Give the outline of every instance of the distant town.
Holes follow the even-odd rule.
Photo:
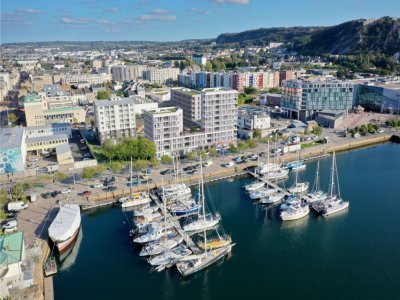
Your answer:
[[[74,203],[83,208],[109,204],[129,193],[140,192],[174,182],[174,178],[183,172],[187,177],[200,175],[198,163],[204,165],[204,180],[241,173],[270,156],[281,163],[317,155],[322,156],[337,150],[387,141],[400,125],[400,76],[394,72],[344,72],[342,66],[331,57],[301,55],[283,43],[272,41],[262,46],[248,45],[231,47],[212,41],[193,41],[177,43],[141,43],[105,46],[94,43],[89,47],[74,43],[7,44],[1,46],[0,77],[1,118],[0,141],[0,195],[2,230],[0,244],[11,244],[21,255],[12,257],[10,248],[2,248],[1,253],[11,257],[7,266],[11,270],[0,282],[0,297],[24,298],[43,295],[46,289],[42,269],[46,255],[53,251],[46,245],[49,213],[56,205],[55,200]],[[43,213],[39,215],[29,208],[32,204]],[[393,63],[398,65],[398,53],[393,53]]]

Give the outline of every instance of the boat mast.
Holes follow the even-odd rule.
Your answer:
[[[202,160],[200,155],[200,169],[201,187],[201,196],[202,206],[204,225],[206,221],[205,211],[205,207],[204,190],[204,181],[203,177]],[[206,231],[205,226],[203,230],[204,240],[204,250],[206,254],[207,252],[207,242]]]
[[[131,155],[130,164],[130,185],[132,188],[133,183],[132,172],[132,157]]]
[[[319,159],[317,162],[317,168],[315,182],[314,188],[315,188],[314,192],[316,192],[320,190],[319,174]]]
[[[163,196],[163,200],[164,216],[164,232],[166,236],[166,231],[167,233],[166,228],[166,203],[165,194],[163,182],[163,178],[160,180],[162,180],[162,184]]]
[[[333,197],[334,185],[334,176],[335,160],[335,152],[333,152],[332,160],[331,175],[331,182],[330,191],[330,195],[331,199]]]

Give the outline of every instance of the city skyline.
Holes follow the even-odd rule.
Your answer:
[[[253,0],[210,0],[172,1],[174,2],[144,0],[134,1],[124,0],[112,1],[75,0],[67,2],[56,2],[19,0],[3,2],[1,10],[1,43],[48,41],[95,41],[99,40],[112,41],[124,40],[139,41],[176,41],[190,39],[215,38],[221,33],[236,32],[264,27],[319,26],[329,26],[355,19],[366,18],[378,18],[384,16],[395,16],[400,15],[400,9],[395,0],[383,0],[378,2],[371,0],[355,0],[349,1],[341,0],[327,3],[319,0],[311,0],[299,5],[293,0],[284,2]]]

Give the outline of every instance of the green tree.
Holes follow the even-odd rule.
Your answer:
[[[15,185],[14,185],[11,191],[11,199],[14,201],[19,201],[21,200],[25,202],[27,197],[26,197],[24,189],[23,184],[19,183]]]
[[[200,156],[202,160],[206,159],[207,155],[205,151],[203,150],[202,149],[199,153],[199,157]]]
[[[133,164],[134,169],[138,170],[142,170],[147,168],[148,166],[148,162],[144,160],[136,160]]]
[[[165,154],[161,156],[161,162],[164,164],[172,164],[173,162],[173,161],[172,157],[166,154]]]
[[[210,157],[216,157],[217,155],[217,150],[214,148],[210,148],[209,153],[210,151]]]
[[[7,190],[3,188],[3,189],[0,190],[0,209],[7,203],[9,199]]]
[[[253,140],[250,139],[246,141],[247,146],[250,148],[256,148],[257,146],[257,142]]]
[[[230,144],[229,146],[229,150],[233,153],[238,153],[239,151],[238,146],[237,148],[234,144]]]
[[[259,129],[255,129],[253,133],[253,138],[257,139],[261,138],[262,134],[262,131]]]
[[[186,158],[189,160],[194,160],[196,159],[196,155],[195,152],[191,151],[186,154]]]
[[[369,123],[367,125],[367,130],[370,134],[371,133],[375,132],[375,128],[374,128],[373,124]]]
[[[69,177],[64,173],[60,172],[59,171],[56,175],[57,180],[60,182],[61,182],[67,179]]]
[[[114,161],[110,163],[109,166],[111,170],[112,171],[116,173],[121,171],[124,167],[124,163],[123,163],[119,161]]]
[[[313,133],[314,134],[319,136],[322,135],[323,132],[323,128],[319,126],[315,127],[314,126]]]
[[[281,89],[278,87],[273,87],[269,89],[269,93],[279,94],[281,93]]]
[[[105,168],[104,164],[101,164],[97,165],[96,169],[96,173],[99,174],[103,173],[105,171],[106,167]]]
[[[110,93],[106,90],[99,90],[97,93],[97,94],[96,98],[100,100],[107,99],[111,98],[110,97]]]
[[[207,61],[205,66],[205,70],[208,72],[212,71],[213,67],[212,63]]]
[[[247,95],[251,95],[258,94],[258,89],[254,88],[256,87],[250,86],[249,87],[245,87],[244,90],[244,91]]]
[[[96,173],[96,169],[92,167],[87,167],[83,168],[83,169],[81,173],[81,178],[86,179],[93,179],[91,178],[95,177]]]
[[[153,156],[150,160],[150,163],[152,167],[156,167],[159,163],[158,159],[154,156],[154,158]]]
[[[362,135],[365,135],[367,132],[367,128],[365,126],[361,126],[359,129],[359,133]]]
[[[16,124],[18,120],[18,116],[14,113],[8,113],[8,121],[11,125],[15,125]]]

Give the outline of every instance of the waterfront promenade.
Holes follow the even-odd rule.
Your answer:
[[[76,195],[83,190],[87,190],[90,183],[83,181],[76,182],[77,190],[70,195],[61,195],[57,198],[44,199],[39,196],[37,202],[31,203],[29,207],[18,215],[18,220],[19,230],[23,231],[25,236],[25,242],[27,246],[39,244],[43,252],[49,253],[50,250],[47,245],[47,229],[55,216],[57,211],[56,199],[65,202],[71,202],[80,204],[84,208],[88,208],[111,203],[123,196],[133,192],[146,190],[156,187],[161,187],[161,178],[164,178],[164,184],[175,182],[172,175],[161,175],[157,172],[164,167],[159,167],[151,177],[154,180],[152,184],[129,188],[126,187],[126,178],[130,174],[116,174],[117,180],[117,190],[113,192],[106,192],[100,191],[88,198]],[[303,149],[300,154],[302,159],[306,159],[335,151],[343,151],[377,144],[389,141],[392,134],[384,133],[386,134],[372,135],[358,139],[350,138],[345,138],[326,144],[319,145],[314,147]],[[253,161],[245,164],[239,164],[229,168],[222,167],[222,164],[232,160],[232,158],[239,154],[233,154],[213,159],[214,163],[212,166],[204,169],[204,176],[206,182],[243,174],[246,174],[246,170],[257,165],[257,161]],[[48,286],[44,287],[42,268],[46,255],[43,256],[36,265],[35,274],[42,273],[35,278],[42,291],[47,290],[49,295],[52,295],[51,290]],[[43,188],[34,188],[31,192],[41,193],[72,186],[69,184],[63,184],[50,184]],[[280,162],[296,160],[296,153],[288,153],[277,158]],[[182,180],[189,184],[196,184],[200,178],[195,174],[190,176],[185,175]],[[253,153],[266,150],[266,145],[259,145],[258,149],[252,149]],[[194,162],[188,162],[183,165],[190,165]]]

